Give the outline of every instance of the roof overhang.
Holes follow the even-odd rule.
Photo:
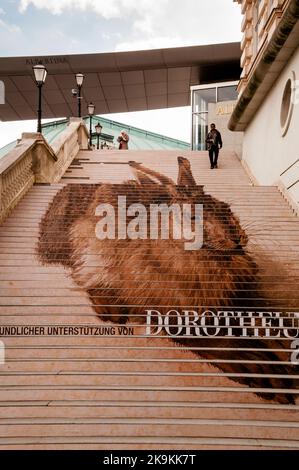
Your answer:
[[[0,104],[0,120],[5,121],[32,119],[36,118],[37,100],[37,91],[32,72],[33,64],[42,63],[47,67],[48,75],[43,90],[43,118],[53,118],[75,116],[77,108],[76,98],[72,96],[71,90],[76,87],[75,74],[81,71],[85,76],[83,87],[82,113],[87,115],[87,105],[91,100],[96,106],[96,114],[105,114],[185,106],[190,105],[190,86],[205,83],[240,79],[240,43],[226,43],[222,44],[128,52],[74,55],[19,57],[0,58],[0,78],[5,84],[5,104]]]

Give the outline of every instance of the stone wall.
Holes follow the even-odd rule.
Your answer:
[[[234,151],[240,159],[242,156],[243,132],[233,132],[228,129],[228,124],[230,117],[235,105],[235,101],[224,101],[226,102],[209,103],[209,107],[208,111],[209,115],[209,123],[214,122],[216,125],[217,129],[221,132],[223,141],[223,147],[225,151]]]
[[[239,93],[243,91],[248,81],[248,77],[252,72],[259,60],[260,55],[271,38],[273,33],[278,25],[283,12],[290,0],[233,0],[241,5],[243,19],[241,27],[243,34],[241,45],[242,52],[241,61],[242,73],[239,85]]]
[[[299,47],[274,86],[264,100],[244,134],[243,158],[260,185],[278,185],[291,200],[296,207],[298,207],[299,195],[299,170],[298,147],[299,112],[298,82],[299,78]],[[290,101],[286,100],[290,105],[288,110],[285,109],[286,104],[283,100],[287,83],[290,79],[292,93]]]
[[[53,143],[51,148],[42,135],[38,133],[23,133],[22,137],[14,149],[0,159],[0,224],[8,214],[16,205],[26,192],[31,188],[34,183],[53,183],[59,181],[63,174],[80,150],[87,149],[89,145],[88,140],[89,135],[87,129],[81,119],[71,118],[68,126]]]

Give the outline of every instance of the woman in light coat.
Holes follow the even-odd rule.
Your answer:
[[[128,150],[128,146],[129,138],[128,134],[123,130],[122,130],[117,140],[119,143],[119,149],[122,150]]]

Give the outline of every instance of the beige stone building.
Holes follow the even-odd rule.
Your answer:
[[[299,195],[299,163],[298,152],[299,104],[299,0],[233,0],[240,4],[243,16],[242,27],[243,36],[241,44],[242,53],[241,58],[242,73],[238,88],[238,100],[229,122],[229,129],[233,131],[244,131],[244,136],[242,159],[244,164],[248,169],[258,184],[278,185],[293,205],[298,207]]]
[[[242,74],[239,86],[239,92],[243,91],[251,72],[258,61],[262,53],[272,36],[280,22],[283,12],[290,2],[287,0],[233,0],[241,5],[243,19],[241,27],[243,34],[241,45],[242,54],[241,59]]]

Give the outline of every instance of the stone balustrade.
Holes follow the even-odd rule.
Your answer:
[[[58,182],[80,150],[88,149],[89,134],[85,125],[81,119],[77,118],[71,118],[68,126],[55,140],[51,147],[40,133],[23,133],[21,138],[15,148],[11,150],[8,154],[1,158],[0,163],[0,222],[2,222],[7,215],[16,205],[32,186],[35,183],[53,183]]]
[[[296,215],[299,216],[299,180],[298,176],[299,172],[299,158],[294,163],[281,173],[279,179],[276,184],[277,184],[278,188],[283,196],[287,201]]]

